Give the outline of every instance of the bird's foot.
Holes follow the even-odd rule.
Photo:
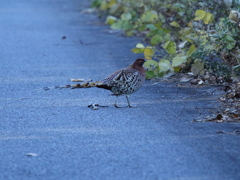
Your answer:
[[[129,105],[126,107],[133,108],[137,108],[137,106],[133,106]]]
[[[124,108],[120,106],[119,106],[116,104],[113,105],[117,108]]]
[[[125,106],[119,106],[115,104],[113,105],[117,108],[127,108],[125,107],[133,108],[137,108],[137,106],[133,106],[129,105]]]

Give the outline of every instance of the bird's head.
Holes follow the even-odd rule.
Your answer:
[[[143,58],[139,58],[134,62],[133,67],[142,67],[144,63],[145,62],[146,62]]]

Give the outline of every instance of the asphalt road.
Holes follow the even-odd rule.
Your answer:
[[[40,90],[42,87],[68,84],[70,78],[78,78],[98,80],[104,78],[111,73],[132,63],[138,57],[129,51],[141,40],[108,33],[109,28],[100,24],[95,14],[80,13],[91,4],[86,0],[0,0],[0,99],[0,180],[51,179],[65,179],[78,180],[93,179],[168,180],[235,180],[240,179],[240,137],[233,132],[240,129],[240,125],[236,123],[193,123],[192,120],[201,114],[206,115],[214,108],[218,107],[217,95],[212,95],[214,88],[180,88],[173,84],[154,84],[147,81],[144,87],[130,97],[131,103],[139,108],[122,108],[118,109],[113,106],[115,97],[109,96],[110,92],[98,88],[72,90],[68,89],[44,91]],[[86,106],[91,102],[98,103],[109,107],[92,110]],[[120,105],[126,104],[125,97],[120,97]],[[217,133],[223,131],[229,133]]]

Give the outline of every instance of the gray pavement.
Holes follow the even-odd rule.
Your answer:
[[[113,105],[115,97],[109,96],[110,92],[97,88],[74,90],[69,89],[45,91],[39,90],[43,87],[68,84],[70,78],[78,78],[98,80],[104,78],[111,73],[132,63],[138,55],[134,55],[129,50],[141,40],[107,33],[109,28],[100,24],[95,14],[80,13],[90,5],[89,1],[77,0],[0,0],[0,93],[0,180],[31,179],[65,179],[78,180],[91,179],[170,180],[211,180],[240,179],[240,137],[232,132],[240,129],[240,125],[236,123],[223,124],[219,123],[193,123],[192,119],[199,117],[199,111],[204,115],[210,114],[208,111],[218,107],[217,95],[212,95],[213,88],[180,88],[173,84],[153,84],[147,81],[144,87],[130,97],[131,103],[139,108],[126,108],[116,109]],[[110,107],[93,110],[86,106],[92,101]],[[126,104],[125,97],[120,97],[120,105]],[[218,134],[219,131],[229,132],[229,134]]]

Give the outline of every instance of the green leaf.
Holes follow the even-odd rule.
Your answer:
[[[139,43],[136,45],[136,48],[145,48],[143,44]]]
[[[149,60],[144,63],[144,67],[146,70],[146,78],[152,78],[157,76],[158,75],[159,67],[158,63],[156,61],[152,60]]]
[[[191,33],[192,32],[192,28],[184,28],[179,31],[180,36],[184,37],[185,36]]]
[[[109,13],[107,14],[116,14],[119,9],[121,8],[120,4],[113,4],[109,10]]]
[[[150,43],[151,43],[152,46],[156,46],[157,44],[161,43],[163,39],[162,36],[156,35],[154,35],[151,39]]]
[[[102,2],[100,6],[100,10],[105,11],[103,10],[107,10],[108,6],[106,0],[102,1]]]
[[[194,44],[192,44],[189,48],[188,53],[187,51],[187,56],[191,56],[196,50],[196,48]]]
[[[203,19],[203,21],[205,24],[209,24],[212,23],[213,19],[214,19],[213,14],[209,13],[206,13]]]
[[[153,71],[146,71],[146,79],[151,79],[155,77],[155,72]]]
[[[172,61],[172,66],[175,67],[176,67],[186,62],[187,60],[187,56],[183,56],[181,57],[174,57]]]
[[[180,3],[177,3],[173,4],[173,7],[178,8],[185,8],[186,6],[184,4]]]
[[[131,51],[134,53],[143,53],[144,51],[144,49],[140,48],[133,48]]]
[[[125,31],[133,28],[133,24],[129,21],[123,21],[122,25],[122,29],[125,30]]]
[[[204,50],[207,51],[214,50],[214,46],[211,44],[207,44],[204,46]]]
[[[153,53],[155,53],[153,48],[149,46],[147,46],[144,50],[144,56],[147,60],[151,60],[153,55],[155,54]]]
[[[169,54],[175,54],[176,50],[176,46],[175,42],[171,41],[167,41],[164,45],[163,47],[167,52]]]
[[[180,28],[180,25],[176,22],[174,21],[169,24],[172,26],[178,28]]]
[[[178,72],[182,69],[180,68],[182,67],[178,66],[173,68],[174,70],[174,72]]]
[[[238,76],[240,76],[240,65],[237,65],[233,67],[233,72]]]
[[[122,27],[123,21],[121,20],[117,20],[116,22],[111,25],[111,29],[122,29]]]
[[[138,31],[142,32],[143,31],[146,29],[146,25],[140,25],[142,26],[138,27]]]
[[[157,20],[158,20],[158,15],[156,11],[152,10],[153,11],[148,11],[143,14],[141,18],[142,21],[145,22],[153,22]]]
[[[205,16],[206,12],[203,10],[196,10],[195,15],[194,21],[195,20],[202,20]]]
[[[112,0],[108,1],[108,5],[107,3],[108,8],[110,8],[115,4],[117,3],[116,0]]]
[[[126,12],[128,13],[124,13],[121,15],[121,19],[124,20],[131,20],[132,18],[132,16],[130,12]]]
[[[161,73],[161,76],[166,74],[167,72],[171,70],[171,64],[169,60],[166,60],[162,59],[159,63],[159,73]]]
[[[146,36],[148,38],[153,36],[157,33],[154,31],[153,32],[151,31],[147,33]]]
[[[171,34],[168,33],[164,35],[163,38],[165,42],[172,40],[171,39]]]
[[[98,0],[94,0],[91,4],[92,7],[100,7],[101,3],[102,2]]]
[[[137,47],[131,50],[133,53],[144,53],[145,48],[143,44],[139,43],[135,46]]]
[[[159,23],[155,23],[154,26],[160,30],[162,30],[162,22],[157,22]]]
[[[125,30],[125,31],[133,28],[133,23],[132,25],[129,21],[117,20],[116,22],[111,25],[111,29],[120,29]]]
[[[111,25],[118,19],[115,17],[110,15],[108,16],[107,17],[105,23],[109,25]]]
[[[191,67],[191,70],[194,75],[201,75],[199,74],[203,75],[205,73],[204,66],[204,62],[202,60],[198,59],[196,59]]]
[[[230,50],[234,48],[236,44],[236,42],[230,35],[226,35],[224,39],[227,41],[226,45],[227,43],[227,49]]]
[[[147,24],[146,27],[151,31],[153,31],[157,29],[154,25],[155,24]]]
[[[166,22],[165,17],[162,13],[159,12],[158,17],[159,15],[159,20],[164,23]]]
[[[134,30],[130,30],[132,29],[129,30],[125,32],[127,36],[133,36],[134,34]]]
[[[153,60],[149,60],[144,63],[144,67],[145,67],[147,71],[158,70],[159,64],[155,61]]]

